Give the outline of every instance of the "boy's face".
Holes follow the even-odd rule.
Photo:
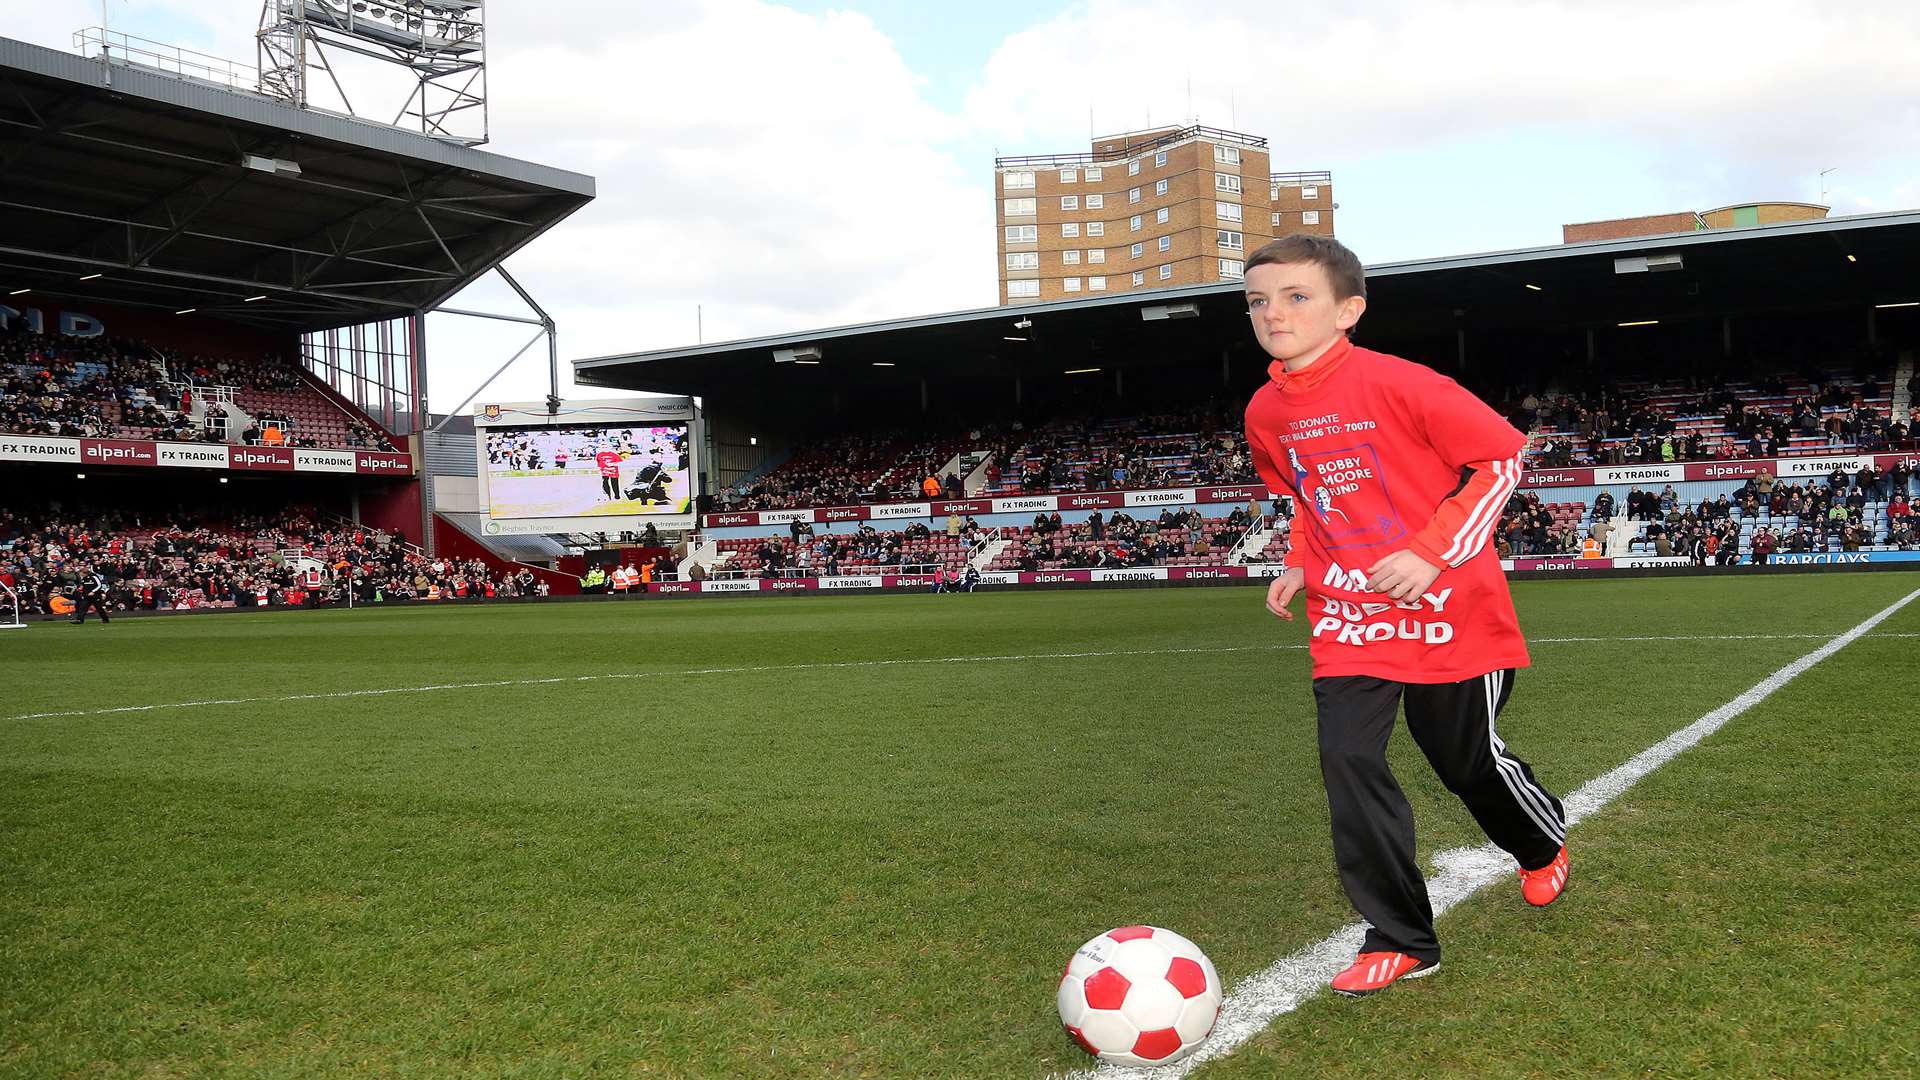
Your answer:
[[[1317,359],[1345,332],[1357,324],[1366,305],[1362,297],[1337,298],[1324,269],[1313,263],[1279,263],[1259,265],[1246,272],[1245,287],[1249,315],[1259,344],[1270,355],[1292,369]]]

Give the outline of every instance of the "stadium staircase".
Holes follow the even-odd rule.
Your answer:
[[[1634,528],[1634,524],[1623,514],[1608,519],[1612,530],[1608,535],[1606,548],[1602,553],[1603,557],[1618,558],[1633,554],[1630,545],[1641,534]]]
[[[971,498],[982,494],[988,484],[988,470],[994,458],[992,451],[980,451],[962,455],[963,469],[961,473],[963,494]]]
[[[1286,527],[1284,519],[1261,515],[1247,530],[1229,553],[1226,564],[1237,566],[1246,564],[1249,560],[1262,556],[1278,531]]]
[[[1010,539],[1000,534],[999,530],[993,530],[973,550],[969,558],[969,563],[974,569],[983,573],[987,571],[997,557],[1014,542]]]
[[[686,577],[691,569],[697,567],[706,575],[710,576],[727,553],[722,553],[717,539],[707,534],[689,534],[687,538],[688,542],[688,553],[678,569],[682,578]]]
[[[1901,352],[1893,378],[1892,389],[1892,416],[1898,418],[1906,415],[1913,405],[1913,400],[1907,388],[1916,368],[1914,352],[1910,350]]]

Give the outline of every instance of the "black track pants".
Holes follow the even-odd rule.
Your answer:
[[[1329,805],[1336,862],[1342,885],[1355,909],[1370,925],[1362,951],[1396,950],[1435,964],[1440,954],[1424,879],[1415,858],[1415,832],[1411,809],[1386,762],[1386,748],[1404,695],[1409,730],[1447,788],[1460,797],[1490,839],[1530,870],[1550,864],[1565,841],[1564,810],[1559,800],[1536,782],[1529,766],[1505,748],[1494,728],[1494,718],[1510,696],[1514,672],[1508,669],[1458,683],[1404,684],[1363,675],[1314,679],[1321,763]]]

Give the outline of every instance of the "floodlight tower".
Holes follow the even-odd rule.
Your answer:
[[[262,92],[286,99],[304,108],[312,106],[309,82],[322,89],[329,84],[347,114],[471,146],[488,142],[484,47],[484,0],[264,0],[256,39]],[[406,71],[406,79],[371,77],[354,82],[366,105],[394,96],[404,87],[408,95],[391,118],[355,107],[334,63],[340,53],[359,55]],[[315,70],[325,74],[325,84],[311,77]]]

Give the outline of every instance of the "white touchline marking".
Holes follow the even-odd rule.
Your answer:
[[[1242,980],[1225,998],[1214,1033],[1193,1056],[1172,1065],[1148,1068],[1106,1066],[1067,1075],[1102,1080],[1168,1080],[1185,1075],[1199,1064],[1229,1055],[1279,1017],[1321,991],[1329,979],[1350,964],[1364,937],[1365,923],[1356,922]],[[1920,596],[1920,588],[1763,679],[1737,697],[1643,751],[1611,771],[1586,783],[1564,800],[1568,828],[1600,810],[1641,779],[1759,703],[1814,666],[1860,638]],[[1435,918],[1493,882],[1513,879],[1514,861],[1506,852],[1490,843],[1477,848],[1454,848],[1432,857],[1439,872],[1427,880]],[[1909,637],[1914,634],[1887,634],[1882,637]]]
[[[333,691],[289,695],[207,699],[78,710],[19,714],[0,718],[0,722],[99,716],[229,705],[269,704],[479,689],[492,689],[615,680],[652,679],[707,675],[748,674],[877,667],[1143,656],[1295,651],[1306,650],[1306,644],[1257,645],[994,655],[978,655],[703,668],[532,678]],[[1531,645],[1598,643],[1797,640],[1825,638],[1824,634],[1803,633],[1766,635],[1663,635],[1530,638]],[[1894,638],[1920,638],[1920,633],[1889,633],[1874,636]]]

